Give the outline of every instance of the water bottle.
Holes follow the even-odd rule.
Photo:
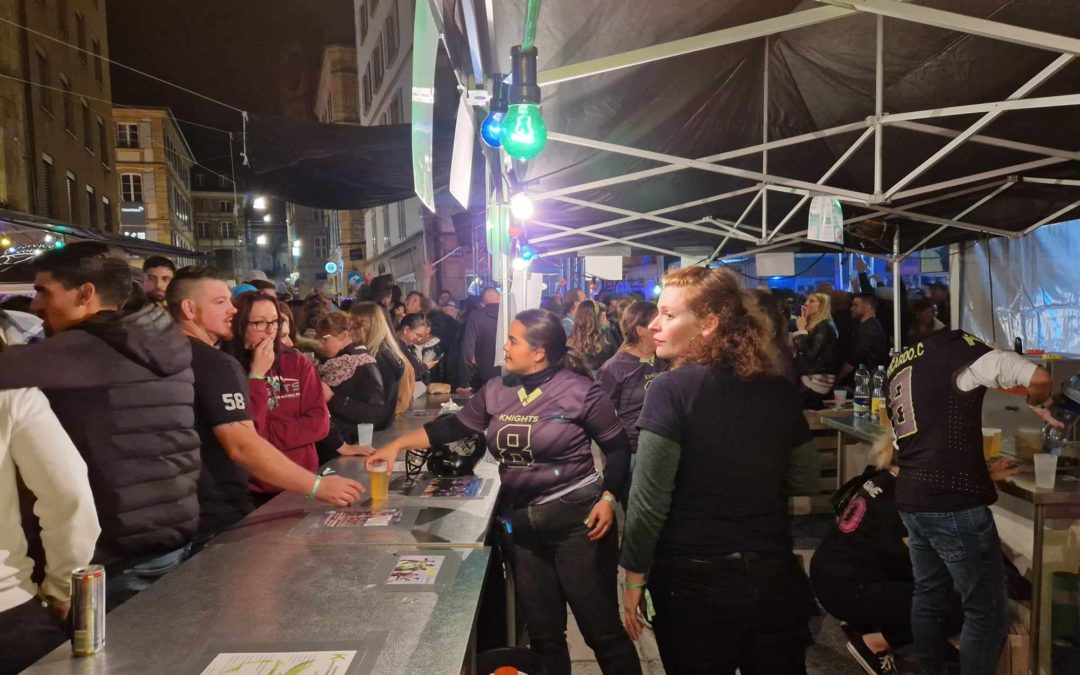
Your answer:
[[[862,420],[868,419],[870,415],[871,393],[870,388],[871,384],[870,379],[870,374],[863,364],[861,364],[855,374],[855,384],[853,401],[855,418]]]
[[[887,376],[884,364],[879,366],[872,376],[871,399],[871,419],[876,422],[879,422],[885,414],[886,403],[885,386]]]

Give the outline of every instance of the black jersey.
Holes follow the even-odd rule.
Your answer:
[[[985,464],[982,448],[981,419],[985,387],[979,387],[969,392],[961,391],[956,384],[958,374],[992,349],[977,338],[956,330],[933,334],[893,358],[888,368],[888,399],[889,411],[897,439],[897,460],[900,470],[896,486],[896,502],[898,510],[913,512],[955,511],[993,503],[996,499],[996,492]]]

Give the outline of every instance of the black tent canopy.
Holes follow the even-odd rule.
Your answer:
[[[572,254],[614,245],[642,252],[677,254],[678,248],[707,246],[720,256],[799,246],[821,250],[824,245],[805,241],[809,197],[828,194],[842,200],[849,246],[884,256],[985,236],[1016,236],[1080,212],[1080,157],[1074,136],[1080,116],[1080,3],[1049,0],[936,0],[916,3],[893,0],[806,1],[670,0],[663,2],[545,0],[541,10],[536,41],[549,146],[521,172],[538,211],[528,230],[530,242],[543,255]],[[520,43],[526,3],[430,2],[441,14],[453,63],[462,75],[479,81],[506,70],[511,46]]]

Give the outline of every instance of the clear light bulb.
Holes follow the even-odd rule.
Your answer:
[[[512,215],[519,220],[524,221],[530,220],[534,214],[534,206],[530,197],[524,193],[518,193],[511,196],[510,204]]]

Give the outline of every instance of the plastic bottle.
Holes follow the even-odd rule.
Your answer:
[[[862,420],[870,418],[871,393],[870,386],[871,388],[870,374],[863,363],[860,365],[854,376],[854,392],[853,401],[855,418]]]
[[[885,414],[886,400],[885,389],[887,376],[884,365],[879,365],[872,377],[871,396],[871,419],[876,422],[880,422],[881,418]]]

